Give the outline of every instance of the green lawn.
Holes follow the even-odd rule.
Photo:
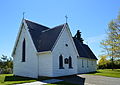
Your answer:
[[[0,74],[0,85],[10,85],[14,84],[25,83],[29,82],[38,81],[32,78],[28,78],[24,77],[13,76],[13,74]]]
[[[16,84],[25,83],[37,81],[37,79],[30,78],[24,77],[13,76],[13,74],[0,74],[0,85],[9,85]],[[99,69],[101,70],[97,70],[97,72],[93,73],[89,73],[89,75],[98,75],[112,77],[120,78],[120,69],[113,69],[115,70],[109,69]],[[48,85],[75,85],[77,84],[73,84],[62,81],[63,82],[58,82],[54,84],[45,84]],[[43,78],[45,77],[38,79],[40,80],[45,80],[50,78]]]
[[[109,69],[99,69],[101,70],[97,70],[97,72],[93,73],[89,73],[91,76],[91,74],[94,75],[99,75],[103,76],[112,77],[120,78],[120,69],[113,69],[115,70]]]
[[[46,80],[51,78],[48,77],[43,77],[39,79],[36,79],[24,77],[17,76],[13,76],[13,74],[0,74],[0,85],[10,85],[17,84],[26,83],[33,82],[39,80]],[[44,84],[47,85],[75,85],[77,84],[72,84],[67,82],[61,81],[63,82],[59,82],[52,84]]]

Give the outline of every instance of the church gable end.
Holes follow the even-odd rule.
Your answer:
[[[12,62],[14,62],[13,73],[16,75],[23,76],[32,77],[36,78],[37,74],[34,74],[34,72],[37,73],[37,61],[36,63],[37,59],[36,50],[35,48],[29,32],[26,24],[23,19],[22,24],[22,26],[20,28],[20,32],[19,30],[18,36],[16,40],[16,41],[13,57],[14,57],[14,61]],[[33,71],[30,70],[32,69]]]
[[[68,25],[66,24],[60,34],[54,46],[52,51],[53,61],[53,69],[54,67],[53,72],[53,76],[58,76],[69,75],[76,74],[77,72],[77,61],[76,63],[77,59],[77,55],[78,56],[74,47],[74,42],[73,42],[71,33],[70,33]],[[69,69],[69,73],[68,71]]]
[[[97,58],[96,57],[88,46],[89,45],[87,45],[83,43],[83,39],[81,37],[81,32],[77,30],[77,34],[73,38],[69,28],[69,27],[67,23],[51,28],[38,24],[28,20],[23,19],[20,28],[15,44],[12,55],[14,58],[14,64],[13,71],[15,75],[30,77],[36,78],[39,76],[44,76],[55,77],[69,75],[77,74],[79,72],[84,73],[86,70],[87,68],[87,72],[95,71],[96,69],[96,62]],[[32,72],[31,70],[32,68]]]

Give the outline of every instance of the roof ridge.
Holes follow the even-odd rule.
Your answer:
[[[46,26],[35,22],[25,19],[23,20],[27,21],[38,25],[51,29],[50,28]]]
[[[52,27],[51,29],[54,29],[60,26],[65,25],[67,24],[65,23],[63,24],[61,24],[57,26]]]
[[[45,29],[47,30],[43,30],[42,32],[46,32],[52,29]]]
[[[51,30],[53,30],[60,26],[65,25],[66,24],[62,24],[57,26],[56,26],[52,28],[41,31],[43,32],[47,32]],[[64,27],[65,26],[63,26],[63,27]]]

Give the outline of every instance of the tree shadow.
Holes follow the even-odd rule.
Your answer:
[[[20,76],[6,76],[4,81],[20,81],[31,80],[35,78],[22,77]]]

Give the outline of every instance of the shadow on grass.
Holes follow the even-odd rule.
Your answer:
[[[18,76],[6,76],[4,81],[21,81],[30,80],[34,80],[32,79],[36,80],[33,78],[24,77]]]
[[[102,73],[99,71],[96,71],[87,73],[85,74],[91,74]]]
[[[33,78],[26,77],[16,76],[6,76],[4,82],[11,81],[21,81],[34,80],[38,80],[38,81],[52,79],[60,79],[65,81],[66,83],[66,84],[63,83],[65,82],[61,82],[57,84],[59,85],[80,85],[78,84],[83,85],[84,85],[85,79],[85,78],[80,77],[76,75],[71,75],[71,76],[57,77],[41,77],[37,79]],[[68,81],[70,83],[67,83]]]

